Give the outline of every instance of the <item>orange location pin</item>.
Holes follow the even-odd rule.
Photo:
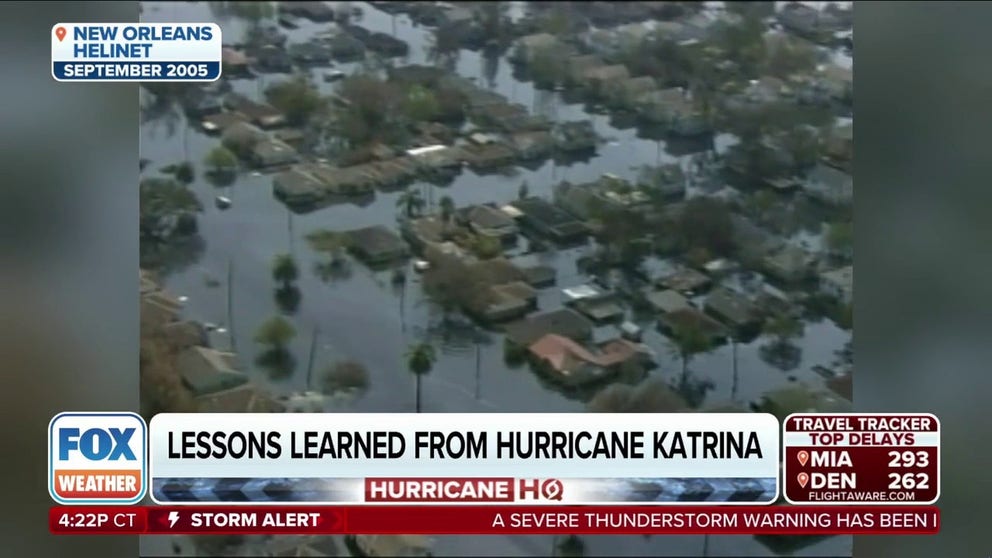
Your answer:
[[[804,472],[797,475],[797,479],[801,487],[804,488],[807,484],[809,480],[809,475]]]
[[[797,454],[797,459],[801,466],[805,466],[809,459],[809,453],[805,450],[800,450]]]
[[[66,34],[66,30],[65,28],[60,26],[55,29],[55,34],[57,38],[60,42],[65,38]]]

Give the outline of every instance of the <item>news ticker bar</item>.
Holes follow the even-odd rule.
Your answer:
[[[508,506],[361,506],[317,507],[309,506],[275,507],[222,506],[192,508],[184,507],[136,506],[97,507],[93,506],[60,506],[51,508],[49,516],[50,532],[60,535],[158,534],[217,535],[399,535],[586,534],[676,534],[825,535],[846,534],[879,535],[936,534],[940,529],[940,511],[934,506],[902,507],[795,506],[707,508],[691,507],[607,506],[564,506],[559,508]]]

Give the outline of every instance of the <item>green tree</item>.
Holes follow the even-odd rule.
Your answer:
[[[429,61],[438,66],[446,69],[453,70],[457,61],[460,52],[461,32],[457,25],[449,24],[444,24],[437,28],[432,36],[427,52],[427,57]]]
[[[142,181],[139,187],[139,226],[142,239],[153,242],[167,240],[171,237],[196,232],[196,213],[202,211],[202,206],[193,192],[183,185],[172,179],[150,178]]]
[[[802,335],[804,328],[802,322],[792,316],[782,314],[770,319],[765,326],[765,332],[775,338],[775,343],[781,345],[787,345],[794,339]]]
[[[274,316],[262,324],[256,332],[254,339],[256,343],[267,346],[270,351],[285,351],[287,345],[296,336],[296,330],[287,320],[280,316]]]
[[[348,360],[335,363],[327,368],[321,376],[321,388],[324,393],[331,394],[343,391],[362,391],[368,388],[369,382],[368,370],[359,362]]]
[[[831,223],[828,227],[826,238],[827,245],[831,252],[848,257],[853,252],[854,242],[853,223],[849,222],[838,222],[836,223]]]
[[[445,195],[439,200],[440,214],[442,219],[445,224],[449,224],[454,214],[456,209],[454,200],[449,196]]]
[[[266,89],[265,94],[267,101],[284,114],[289,124],[299,126],[304,124],[324,106],[325,101],[317,89],[310,82],[306,76],[297,76],[289,80],[273,84]]]
[[[287,287],[297,280],[299,274],[299,270],[294,258],[289,254],[279,254],[273,259],[272,268],[273,277],[277,282],[281,283],[283,287]]]
[[[383,81],[373,75],[363,74],[355,74],[342,81],[339,91],[340,97],[347,103],[347,108],[338,114],[341,132],[345,138],[353,147],[378,140],[389,144],[396,139],[402,127],[396,125],[403,97],[395,83]]]
[[[739,24],[723,26],[717,39],[717,44],[730,60],[736,64],[745,78],[749,79],[759,77],[762,70],[761,66],[766,54],[764,33],[766,29],[760,18],[752,16],[746,16]]]
[[[397,199],[396,203],[397,207],[402,209],[407,218],[411,218],[420,215],[425,205],[425,202],[419,190],[412,188],[407,188]]]
[[[813,45],[805,42],[790,38],[786,40],[779,41],[768,53],[763,65],[765,74],[785,79],[795,75],[807,74],[815,68],[818,60],[818,54]]]
[[[195,172],[192,163],[184,161],[175,166],[174,175],[178,181],[184,184],[191,184],[195,178]]]
[[[417,85],[411,88],[406,97],[403,108],[403,113],[409,121],[416,123],[419,122],[428,122],[436,120],[440,114],[440,106],[433,92],[421,86]]]
[[[417,414],[421,412],[422,402],[422,392],[421,385],[422,377],[430,372],[437,359],[434,347],[428,343],[421,342],[410,346],[406,354],[406,363],[409,370],[415,377],[415,406]]]
[[[687,323],[675,327],[671,337],[671,349],[672,353],[680,358],[682,363],[682,381],[685,382],[688,378],[688,364],[696,355],[706,352],[712,348],[710,341],[705,334],[699,325],[692,323]]]
[[[222,146],[217,146],[209,151],[204,160],[204,162],[210,172],[215,173],[232,173],[236,171],[238,167],[238,160],[236,155],[228,149]]]
[[[530,56],[529,73],[540,88],[550,89],[565,81],[565,67],[563,61],[567,59],[567,55],[563,49],[550,46],[536,49]]]
[[[679,222],[684,245],[687,249],[702,248],[713,254],[721,256],[728,256],[732,254],[734,247],[733,223],[729,209],[723,202],[705,197],[695,197],[688,202],[680,217]]]

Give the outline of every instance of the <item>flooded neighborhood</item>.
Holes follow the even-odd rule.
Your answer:
[[[143,22],[215,22],[224,30],[223,78],[210,84],[146,83],[141,88],[140,168],[142,404],[145,416],[166,411],[237,412],[762,412],[843,411],[851,406],[853,299],[853,17],[850,3],[704,2],[142,2]],[[850,555],[851,537],[690,536],[341,537],[147,539],[154,552],[178,555],[829,556]]]

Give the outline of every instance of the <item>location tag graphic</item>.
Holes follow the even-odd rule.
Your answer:
[[[65,28],[60,26],[55,29],[55,34],[57,38],[60,42],[65,38],[66,34],[66,30]]]
[[[802,450],[797,453],[797,459],[801,466],[805,466],[809,459],[809,454],[806,450]]]
[[[807,484],[809,480],[809,475],[804,472],[797,475],[797,479],[801,487],[804,488]]]

